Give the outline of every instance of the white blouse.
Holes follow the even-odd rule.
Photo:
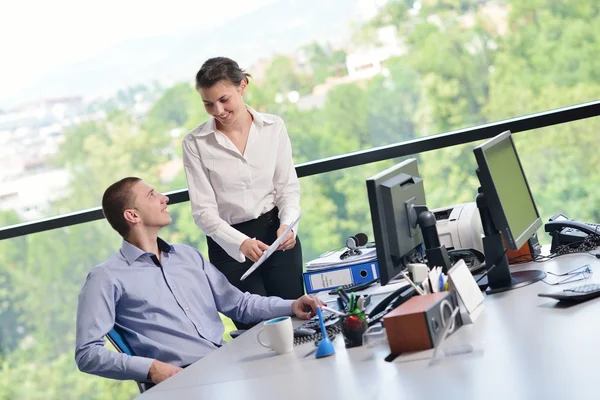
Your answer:
[[[299,215],[300,186],[292,159],[291,143],[283,120],[278,116],[260,113],[250,107],[246,106],[253,118],[244,154],[243,156],[230,139],[217,129],[215,119],[211,117],[208,121],[186,134],[183,140],[183,158],[194,222],[233,258],[240,262],[245,262],[245,257],[240,250],[240,244],[249,237],[230,225],[255,219],[277,206],[281,225],[290,225]]]

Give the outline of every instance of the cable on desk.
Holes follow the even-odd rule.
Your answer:
[[[506,254],[508,250],[508,249],[505,248],[503,253],[497,258],[489,269],[487,267],[486,270],[479,278],[476,282],[478,283],[480,281],[492,270],[502,261],[502,259]]]

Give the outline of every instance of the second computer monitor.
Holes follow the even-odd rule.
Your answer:
[[[502,234],[508,247],[514,250],[520,249],[542,225],[542,223],[519,158],[510,131],[506,131],[475,148],[474,152],[479,169],[478,173],[480,182],[496,227]]]
[[[423,182],[419,175],[417,159],[409,159],[374,176],[366,181],[377,253],[381,283],[383,285],[396,276],[423,242],[423,236],[419,227],[413,228],[409,222],[409,213],[407,209],[412,205],[426,205]]]

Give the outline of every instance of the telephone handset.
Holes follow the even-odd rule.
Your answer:
[[[575,247],[582,243],[589,235],[600,235],[600,225],[596,224],[578,222],[570,219],[563,214],[555,214],[545,225],[545,231],[549,233],[552,238],[551,252],[554,253],[557,247],[563,245],[571,245]]]
[[[394,291],[378,303],[369,313],[367,321],[369,326],[379,322],[387,313],[400,305],[416,294],[416,290],[412,286],[408,285]]]

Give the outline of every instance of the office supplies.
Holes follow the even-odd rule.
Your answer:
[[[361,249],[361,254],[350,257],[340,258],[344,251],[345,250],[337,250],[326,252],[321,255],[317,258],[306,263],[306,267],[307,271],[315,271],[323,269],[329,269],[337,267],[347,266],[367,263],[376,260],[377,256],[376,249],[375,247],[367,247]]]
[[[387,338],[386,333],[384,327],[380,324],[371,326],[367,329],[363,335],[363,345],[369,347],[373,347],[383,345],[387,346]]]
[[[379,277],[374,279],[366,282],[349,284],[343,285],[341,286],[344,290],[352,292],[356,292],[361,291],[373,285],[379,281]],[[337,294],[335,293],[337,288],[334,289],[329,291],[328,294],[333,295]]]
[[[370,261],[371,262],[350,265],[339,267],[303,272],[303,277],[306,290],[309,294],[326,290],[330,290],[345,285],[357,285],[379,279],[378,260]]]
[[[539,293],[538,296],[551,298],[562,301],[577,302],[582,302],[590,300],[600,296],[600,284],[585,284],[578,286],[572,287],[559,292],[549,293]]]
[[[409,283],[415,290],[418,294],[423,295],[425,294],[423,290],[412,281],[404,271],[401,271],[401,274]]]
[[[364,312],[365,308],[365,299],[363,296],[359,296],[357,302],[357,307],[356,307],[358,311],[363,312]]]
[[[438,335],[434,344],[434,352],[430,361],[430,365],[431,365],[437,362],[441,359],[443,345],[447,336],[455,330],[456,318],[459,312],[459,307],[455,307],[452,312],[447,321],[440,335]]]
[[[240,279],[242,281],[244,280],[264,262],[272,253],[276,251],[279,246],[285,239],[287,235],[296,225],[300,219],[302,215],[299,215],[297,219],[292,222],[288,227],[269,247],[253,265],[244,273]]]
[[[483,242],[489,288],[487,293],[494,293],[525,286],[543,279],[547,275],[541,270],[528,270],[511,273],[506,255],[505,242],[509,249],[518,250],[533,235],[542,224],[536,205],[524,172],[510,131],[505,131],[473,149],[478,167],[476,171],[480,184],[476,200],[480,213],[484,234]]]
[[[321,306],[322,309],[341,316],[346,316],[346,314],[342,312],[331,308],[326,306]]]
[[[383,322],[392,354],[399,354],[405,352],[423,350],[433,348],[438,337],[450,321],[450,317],[453,311],[458,305],[456,297],[453,293],[445,291],[421,296],[415,296],[393,310],[383,317]],[[450,334],[463,324],[459,314],[454,320],[454,326],[450,328]]]
[[[478,285],[473,276],[468,269],[465,262],[460,259],[448,272],[448,279],[450,282],[452,290],[456,292],[459,302],[459,303],[465,311],[463,318],[463,323],[471,323],[475,321],[482,312],[484,307],[483,303],[484,297]]]
[[[414,282],[418,284],[426,280],[429,272],[429,269],[427,265],[422,263],[411,263],[407,265],[408,271]]]
[[[324,324],[322,312],[320,307],[317,307],[317,313],[319,320],[320,330],[321,328],[322,339],[318,342],[317,349],[315,356],[316,358],[320,358],[329,356],[334,354],[335,352],[331,339],[327,335],[327,333]]]
[[[350,348],[354,347],[361,346],[363,342],[363,335],[369,327],[367,322],[364,318],[357,314],[352,314],[342,318],[342,335],[343,333],[346,348]]]

